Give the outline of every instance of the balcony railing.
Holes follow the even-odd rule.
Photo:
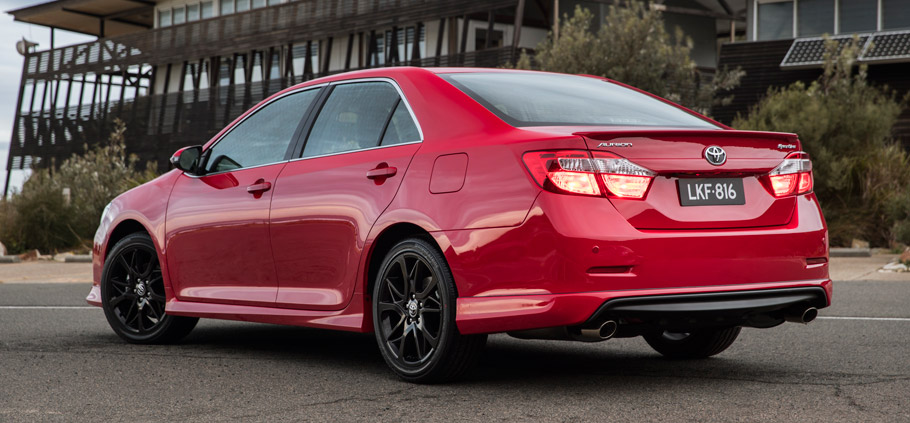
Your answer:
[[[97,41],[39,52],[27,57],[25,72],[28,79],[49,79],[64,74],[73,74],[121,72],[123,68],[139,65],[173,63],[270,47],[280,43],[318,39],[343,34],[349,34],[399,24],[453,16],[461,16],[517,6],[517,0],[448,1],[444,0],[301,0],[274,6],[137,33],[101,39]]]

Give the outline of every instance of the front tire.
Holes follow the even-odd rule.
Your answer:
[[[736,339],[741,331],[740,327],[720,329],[704,329],[687,333],[664,331],[644,335],[645,341],[655,350],[665,356],[670,358],[689,359],[706,358],[720,353],[727,349]]]
[[[462,375],[478,360],[486,341],[486,335],[460,335],[455,324],[455,303],[457,295],[450,270],[442,254],[430,243],[420,238],[411,238],[398,243],[385,257],[379,271],[372,292],[372,308],[374,329],[379,348],[387,364],[404,381],[419,383],[431,383],[449,381]]]
[[[130,343],[147,344],[175,342],[188,335],[198,322],[198,318],[174,316],[165,313],[166,300],[163,279],[156,249],[150,237],[143,233],[135,233],[125,237],[116,243],[106,258],[103,270],[101,284],[102,308],[111,327],[118,336]]]

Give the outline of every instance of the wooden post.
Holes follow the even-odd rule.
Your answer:
[[[525,0],[519,0],[517,7],[516,5],[515,20],[513,26],[513,38],[511,48],[511,57],[510,59],[513,64],[517,61],[517,51],[521,38],[521,32],[523,24],[523,17],[525,6]]]
[[[443,41],[445,34],[444,32],[445,28],[446,18],[441,18],[439,22],[439,27],[437,33],[437,40],[435,54],[435,66],[440,66]]]
[[[553,26],[553,39],[558,41],[559,35],[559,0],[554,0]]]
[[[348,40],[347,51],[345,60],[344,71],[350,70],[354,41],[355,33],[350,33]]]
[[[484,49],[488,49],[492,47],[492,37],[494,29],[495,18],[494,11],[492,10],[488,12],[488,22],[486,38],[485,42]]]

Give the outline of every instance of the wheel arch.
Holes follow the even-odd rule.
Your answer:
[[[408,222],[400,222],[391,225],[383,229],[371,244],[370,251],[368,255],[365,272],[366,278],[364,285],[365,289],[364,294],[367,298],[372,295],[372,290],[384,257],[398,242],[408,238],[421,238],[429,243],[445,256],[442,248],[434,235],[422,227],[416,224]],[[456,287],[456,297],[457,295],[457,285]]]
[[[146,234],[154,240],[152,233],[141,223],[137,220],[131,218],[127,218],[117,223],[113,230],[111,231],[104,249],[104,259],[106,259],[110,251],[116,243],[125,237],[133,233],[142,232]]]

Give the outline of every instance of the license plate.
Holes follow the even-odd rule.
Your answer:
[[[712,178],[710,179],[678,179],[677,181],[680,203],[683,206],[729,205],[745,205],[743,182],[742,178]]]

